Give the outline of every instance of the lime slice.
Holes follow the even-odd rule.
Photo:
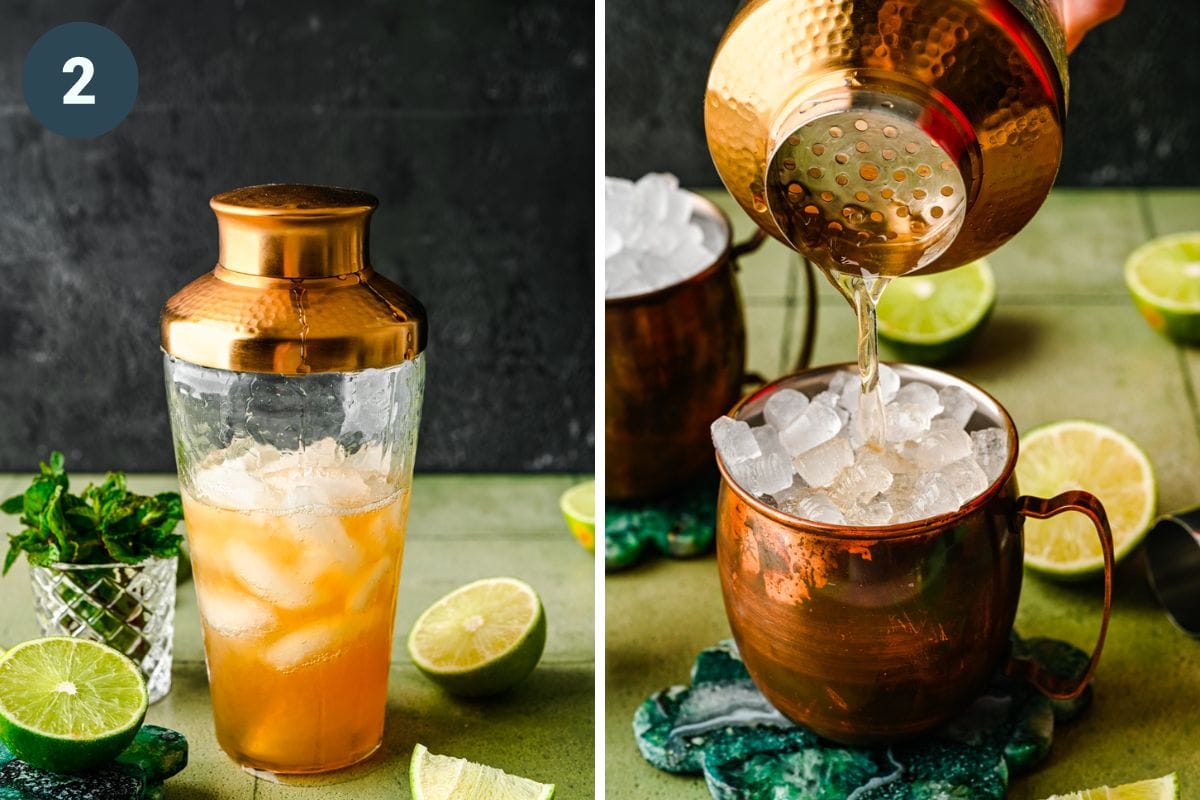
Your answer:
[[[432,754],[422,744],[416,744],[410,764],[410,785],[414,800],[550,800],[554,795],[555,786],[511,775],[497,769],[458,758]]]
[[[1175,341],[1194,344],[1200,343],[1200,232],[1192,232],[1154,239],[1138,248],[1128,258],[1125,265],[1125,277],[1127,286],[1137,307],[1153,328]]]
[[[1106,786],[1063,795],[1055,795],[1045,800],[1178,800],[1179,792],[1176,773],[1159,778],[1112,787]]]
[[[589,552],[594,550],[595,530],[595,483],[593,479],[568,488],[560,497],[560,508],[571,532]]]
[[[917,275],[895,279],[884,292],[877,306],[879,338],[902,360],[917,363],[941,363],[962,352],[969,344],[988,318],[995,304],[996,293],[993,273],[985,260],[978,260],[958,268],[930,275]]]
[[[0,658],[0,738],[18,758],[36,767],[57,772],[87,772],[112,760],[128,746],[140,727],[148,707],[147,687],[138,666],[116,650],[95,642],[65,637],[50,637],[18,644]]]
[[[1144,537],[1154,516],[1156,488],[1152,467],[1144,452],[1126,436],[1110,428],[1088,421],[1063,421],[1035,429],[1022,438],[1016,469],[1018,487],[1023,494],[1049,498],[1068,489],[1083,489],[1095,495],[1104,506],[1112,530],[1116,560],[1128,555]],[[1025,521],[1025,563],[1033,569],[1058,577],[1085,577],[1103,570],[1103,555],[1091,522],[1080,513],[1064,513],[1046,520]]]
[[[408,651],[415,665],[428,677],[453,694],[475,698],[498,693],[513,687],[529,675],[541,657],[546,641],[546,621],[540,598],[528,584],[514,578],[490,578],[468,584],[438,600],[418,618],[408,637]]]

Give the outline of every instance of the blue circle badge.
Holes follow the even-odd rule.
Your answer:
[[[55,27],[37,40],[26,57],[22,77],[24,97],[31,112],[49,129],[68,138],[94,138],[110,131],[126,117],[132,108],[138,92],[138,69],[132,52],[120,37],[107,28],[87,22],[74,22]]]

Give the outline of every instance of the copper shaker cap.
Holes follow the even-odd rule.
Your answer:
[[[920,265],[931,272],[960,265],[989,253],[1021,229],[1041,205],[1053,182],[1061,155],[1067,96],[1066,41],[1052,0],[746,0],[727,29],[713,58],[705,99],[705,134],[717,171],[731,194],[762,229],[827,268],[878,263],[880,274],[900,274],[913,266],[914,254],[925,255]]]
[[[218,221],[219,255],[215,268],[169,298],[161,314],[162,347],[169,355],[199,365],[233,371],[299,375],[320,372],[341,372],[393,366],[420,355],[426,345],[427,326],[424,308],[411,294],[372,270],[368,261],[368,220],[379,202],[372,195],[351,189],[305,185],[271,184],[241,188],[215,195],[210,203]]]

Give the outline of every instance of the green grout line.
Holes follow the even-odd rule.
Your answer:
[[[1148,192],[1144,189],[1139,189],[1136,193],[1137,202],[1139,213],[1143,226],[1144,239],[1149,239],[1157,236],[1157,228],[1154,223],[1149,203],[1149,197]]]
[[[1191,412],[1197,439],[1200,440],[1200,404],[1187,362],[1185,349],[1179,345],[1174,345],[1184,385],[1186,399]]]
[[[1178,344],[1173,344],[1184,388],[1185,398],[1191,413],[1193,424],[1198,441],[1200,441],[1200,397],[1197,393],[1187,361],[1185,348]],[[1149,193],[1144,189],[1139,189],[1136,194],[1138,203],[1139,213],[1143,227],[1143,232],[1147,240],[1157,237],[1158,231],[1154,221],[1149,201]]]
[[[779,376],[790,372],[791,346],[796,321],[798,304],[796,299],[798,267],[796,260],[798,256],[790,253],[788,261],[787,281],[785,291],[785,309],[780,353],[776,371],[774,375],[763,376],[769,381]]]

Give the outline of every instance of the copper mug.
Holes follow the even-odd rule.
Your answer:
[[[720,222],[726,233],[724,250],[709,266],[686,280],[650,292],[605,300],[605,456],[606,496],[621,499],[658,496],[683,485],[711,465],[712,449],[709,427],[743,393],[746,339],[742,305],[735,280],[736,258],[758,248],[765,238],[761,230],[745,243],[733,244],[729,216],[708,200],[692,194],[695,212]]]
[[[1053,698],[1078,697],[1090,680],[1101,653],[1110,614],[1113,556],[1111,533],[1102,504],[1086,491],[1069,491],[1049,499],[1020,496],[1014,474],[1019,439],[1010,416],[997,401],[978,387],[940,371],[907,365],[893,365],[904,381],[919,380],[938,388],[953,384],[968,391],[989,424],[1007,430],[1010,456],[999,478],[982,494],[957,511],[921,521],[878,527],[835,526],[798,519],[771,507],[735,484],[718,456],[722,479],[718,502],[717,557],[726,611],[743,660],[759,689],[784,715],[830,739],[847,744],[868,744],[908,737],[932,728],[961,712],[1000,666]],[[1033,662],[1012,658],[1010,640],[1022,579],[1024,517],[1045,518],[1070,510],[1082,512],[1094,522],[1104,555],[1104,603],[1100,633],[1085,674],[1073,680],[1060,679]],[[741,400],[729,415],[756,424],[769,395],[788,386],[811,395],[827,384],[832,374],[851,365],[832,365],[782,378]]]

